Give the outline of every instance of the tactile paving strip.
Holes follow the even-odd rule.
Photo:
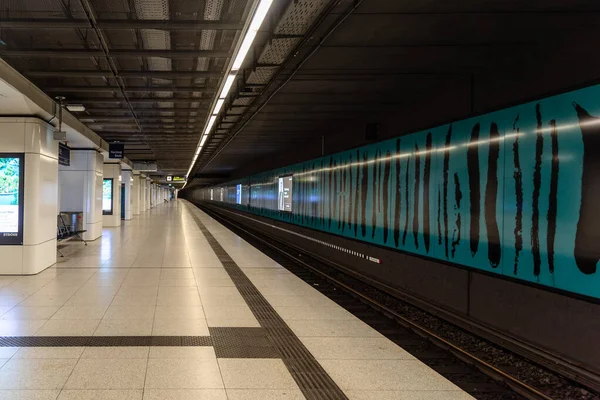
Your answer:
[[[211,337],[207,336],[57,336],[53,337],[39,336],[13,336],[11,337],[0,337],[0,347],[65,347],[74,346],[89,347],[104,347],[111,346],[122,347],[129,346],[133,347],[138,346],[213,346],[213,341]]]
[[[210,334],[214,341],[215,353],[218,358],[281,358],[281,354],[269,338],[266,330],[262,328],[229,328],[209,327]]]
[[[261,326],[265,329],[267,337],[277,350],[290,373],[298,385],[307,400],[347,400],[347,397],[321,366],[284,321],[273,308],[235,262],[227,253],[194,212],[190,210],[193,218],[215,253],[219,258],[222,264]]]

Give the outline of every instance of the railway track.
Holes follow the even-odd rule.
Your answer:
[[[406,304],[342,272],[320,261],[309,254],[251,228],[232,221],[206,208],[201,208],[206,212],[284,267],[388,338],[475,398],[483,400],[494,399],[600,399],[598,395],[568,380],[542,368],[517,355],[513,354],[423,311],[413,310],[414,306]],[[450,340],[439,331],[451,331],[456,340]],[[522,371],[537,369],[532,375]],[[455,337],[468,334],[469,337]],[[499,362],[490,362],[494,358]]]

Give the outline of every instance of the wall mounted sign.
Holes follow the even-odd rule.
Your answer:
[[[68,166],[70,166],[70,148],[67,146],[61,143],[59,143],[58,154],[58,159],[59,165]]]
[[[173,180],[173,176],[169,176],[171,175],[167,176],[166,180],[168,181],[166,182],[172,182]]]
[[[24,158],[24,154],[0,153],[0,245],[23,245],[23,198]]]
[[[120,159],[124,158],[124,144],[122,143],[110,143],[109,146],[109,158],[112,159]]]
[[[173,176],[172,179],[173,182],[185,182],[185,180],[186,180],[184,176]]]

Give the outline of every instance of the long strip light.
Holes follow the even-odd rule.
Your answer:
[[[218,98],[214,104],[210,117],[205,127],[187,174],[189,176],[216,121],[217,116],[220,112],[223,106],[224,102],[230,91],[235,81],[237,74],[243,63],[272,4],[274,0],[260,0],[259,4],[254,13],[248,29],[245,33],[243,41],[238,49],[232,65],[228,73]],[[185,183],[189,182],[188,178]]]

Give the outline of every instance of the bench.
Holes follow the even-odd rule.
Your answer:
[[[67,224],[64,219],[64,215],[59,214],[57,217],[57,242],[60,243],[68,241],[74,238],[78,238],[81,242],[82,240],[87,247],[87,242],[82,238],[81,234],[87,231],[85,230],[75,230],[71,229],[71,225]],[[57,250],[61,257],[65,257],[60,250],[61,249],[57,249]]]

